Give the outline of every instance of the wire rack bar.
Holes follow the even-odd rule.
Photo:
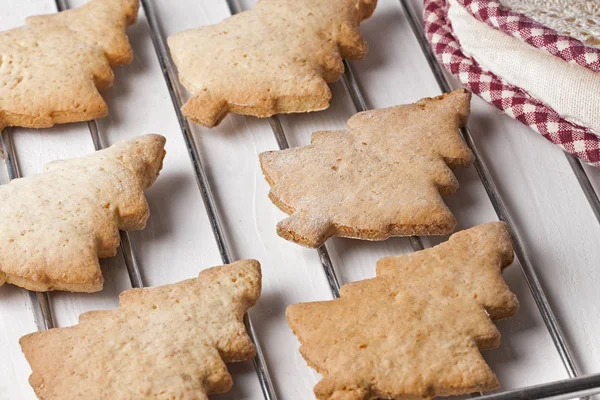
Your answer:
[[[38,331],[47,330],[55,327],[54,321],[50,305],[50,300],[48,292],[41,292],[27,291],[30,299],[34,316],[34,320]],[[9,128],[6,128],[0,132],[0,146],[5,157],[5,161],[8,177],[11,180],[21,177],[17,161],[13,142],[9,133]]]
[[[231,263],[232,259],[226,240],[224,231],[205,170],[203,166],[188,122],[183,115],[181,111],[182,102],[174,72],[166,47],[165,42],[160,31],[158,20],[153,6],[149,0],[140,0],[144,12],[148,23],[150,36],[175,110],[180,127],[192,164],[196,179],[222,260],[226,264]],[[273,387],[262,349],[248,313],[245,314],[244,321],[249,335],[255,345],[257,353],[253,360],[254,366],[265,400],[276,400],[277,396]]]
[[[342,79],[344,85],[350,96],[357,111],[360,112],[367,111],[368,109],[366,102],[355,77],[350,63],[346,60],[344,60],[344,72]],[[409,241],[414,251],[419,251],[424,249],[424,246],[421,240],[418,236],[410,236]]]
[[[565,400],[576,398],[586,399],[590,396],[600,393],[600,374],[581,376],[528,387],[511,390],[477,397],[477,400]]]
[[[597,220],[600,222],[600,200],[590,181],[588,176],[585,171],[582,164],[579,159],[576,158],[565,152],[564,153],[568,162],[572,169],[586,197]]]
[[[578,368],[567,343],[565,337],[546,296],[518,232],[510,217],[486,164],[483,160],[468,129],[464,128],[460,130],[464,139],[475,155],[474,165],[476,169],[499,219],[507,224],[513,240],[515,253],[520,262],[523,273],[539,310],[565,368],[571,378],[579,375]],[[440,65],[429,46],[425,33],[414,10],[407,0],[399,0],[414,34],[442,92],[450,92],[451,88]]]

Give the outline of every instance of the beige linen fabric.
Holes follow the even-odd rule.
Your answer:
[[[600,75],[578,65],[569,63],[495,29],[476,19],[454,0],[449,0],[448,17],[465,55],[473,58],[485,69],[489,70],[509,83],[521,88],[561,114],[565,120],[590,128],[600,136],[600,114],[597,107],[600,102]]]

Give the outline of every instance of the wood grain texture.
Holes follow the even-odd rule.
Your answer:
[[[600,337],[594,333],[600,331],[598,277],[600,228],[560,149],[475,97],[470,126],[512,215],[521,230],[531,256],[564,329],[586,374],[600,371]],[[271,204],[257,158],[258,153],[278,148],[267,120],[229,115],[217,129],[210,130],[192,124],[193,133],[209,176],[234,257],[260,259],[263,270],[263,294],[257,305],[250,311],[280,398],[312,398],[312,389],[319,377],[307,367],[297,350],[298,344],[284,320],[286,304],[332,298],[316,252],[279,239],[274,225],[285,216]],[[146,229],[131,235],[145,285],[158,285],[196,276],[200,269],[221,263],[172,104],[150,39],[145,17],[141,11],[138,23],[127,30],[135,53],[133,64],[115,69],[115,85],[103,93],[111,114],[98,122],[104,144],[145,133],[158,133],[167,137],[165,167],[155,185],[146,192],[152,213]],[[373,16],[361,26],[370,47],[370,55],[353,66],[369,107],[386,107],[440,94],[397,0],[381,0]],[[505,388],[513,388],[567,377],[520,271],[517,265],[507,270],[505,278],[522,303],[517,317],[498,323],[503,336],[501,348],[483,354]],[[35,329],[28,296],[6,284],[0,293],[0,399],[33,399],[33,393],[26,382],[30,371],[18,346],[18,337]],[[14,129],[16,151],[24,174],[36,173],[51,159],[79,156],[94,150],[86,123],[59,126],[41,131]],[[327,246],[343,283],[374,276],[377,259],[410,251],[407,239],[393,239],[377,243],[335,238]],[[87,310],[117,307],[117,294],[131,285],[120,254],[104,262],[105,289],[94,295],[52,293],[51,300],[59,327],[74,324],[78,315]],[[314,114],[283,116],[281,120],[291,146],[308,144],[312,131],[343,128],[348,118],[356,111],[341,82],[332,84],[333,98],[330,109]],[[164,35],[207,24],[213,24],[230,15],[224,0],[179,0],[176,7],[169,0],[152,0]],[[461,187],[457,194],[445,199],[463,228],[497,219],[474,168],[456,171]],[[1,30],[20,25],[26,16],[56,10],[52,0],[8,0],[0,16]],[[262,399],[251,362],[230,366],[234,381],[234,390],[215,399]],[[600,173],[594,170],[593,183],[600,185]],[[69,0],[70,7],[82,5],[84,0]],[[0,184],[6,181],[4,167],[0,168]],[[437,243],[443,239],[424,240],[425,246]],[[253,2],[244,0],[241,5],[248,8]]]

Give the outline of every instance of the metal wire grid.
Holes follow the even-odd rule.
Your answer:
[[[475,155],[475,167],[499,219],[507,223],[513,239],[515,251],[528,285],[570,379],[478,397],[487,400],[540,399],[566,399],[600,393],[600,374],[578,377],[579,373],[563,334],[546,297],[518,233],[510,218],[486,164],[480,156],[469,130],[465,128],[460,133]],[[170,94],[211,226],[223,263],[230,263],[232,259],[208,179],[188,123],[180,111],[182,102],[174,72],[159,26],[157,17],[150,0],[140,0],[148,22],[150,35]],[[452,89],[428,44],[419,18],[407,0],[399,0],[410,25],[442,92],[448,92]],[[253,361],[265,400],[277,400],[259,341],[247,313],[244,320],[250,336],[257,347],[257,354]],[[54,327],[49,293],[29,292],[38,331]],[[571,166],[596,217],[600,222],[600,202],[579,160],[565,153]],[[143,287],[140,271],[127,232],[120,232],[122,253],[132,287]],[[342,80],[357,110],[364,111],[368,108],[349,63],[344,61],[345,70]],[[4,153],[9,179],[14,179],[20,176],[14,148],[7,128],[0,136],[0,146]],[[322,246],[317,251],[333,296],[339,297],[340,284],[326,248]],[[289,147],[284,131],[278,117],[269,117],[269,122],[280,149]],[[96,121],[88,121],[88,126],[96,151],[104,148]],[[410,237],[409,241],[414,251],[422,250],[423,246],[419,237]],[[232,15],[241,11],[235,0],[225,0]],[[68,8],[63,0],[55,0],[58,12]]]

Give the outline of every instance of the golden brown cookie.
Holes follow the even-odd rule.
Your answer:
[[[195,122],[210,127],[217,125],[229,112],[264,117],[280,113],[304,112],[321,110],[328,107],[331,93],[327,83],[336,81],[344,70],[342,59],[363,59],[367,52],[367,45],[360,35],[359,24],[371,15],[376,5],[376,0],[259,0],[254,9],[230,17],[218,24],[181,32],[169,37],[168,42],[173,59],[178,68],[180,81],[194,96],[182,107],[183,115]]]
[[[518,301],[502,279],[501,271],[513,261],[512,243],[504,223],[489,223],[456,233],[445,243],[419,252],[381,259],[377,264],[377,277],[343,285],[340,299],[289,306],[286,313],[289,324],[302,345],[300,350],[309,365],[324,376],[314,389],[319,400],[419,399],[464,394],[495,389],[499,383],[478,350],[498,347],[500,335],[492,320],[510,317],[518,310]]]
[[[52,162],[47,165],[44,173],[14,180],[0,188],[0,283],[8,282],[34,291],[65,290],[79,292],[94,292],[102,289],[103,281],[98,258],[115,256],[120,241],[118,230],[132,230],[143,229],[149,216],[149,209],[143,191],[153,183],[162,167],[165,138],[159,135],[146,135],[120,142],[108,148],[80,158]]]
[[[258,301],[261,289],[261,275],[260,264],[252,259],[203,270],[197,278],[159,287],[127,290],[120,295],[120,308],[108,311],[93,311],[80,315],[79,325],[30,334],[21,338],[20,343],[33,372],[29,380],[38,397],[45,400],[84,399],[208,399],[207,394],[227,392],[231,387],[232,379],[224,363],[251,359],[256,351],[244,328],[243,314]]]
[[[124,29],[136,21],[138,9],[138,0],[93,0],[82,7],[50,15],[28,17],[25,26],[0,33],[0,130],[6,126],[17,126],[41,128],[61,123],[89,120],[107,115],[107,106],[98,91],[113,85],[112,67],[132,62],[133,54]]]
[[[474,157],[459,135],[458,129],[466,124],[470,108],[470,93],[461,89],[435,98],[425,98],[413,104],[360,112],[348,120],[348,130],[314,132],[310,146],[277,151],[271,151],[260,154],[261,166],[266,179],[272,187],[269,196],[275,205],[291,216],[277,224],[278,234],[286,239],[308,247],[320,247],[331,235],[371,240],[382,240],[392,236],[449,234],[454,230],[456,220],[440,196],[454,193],[458,188],[458,182],[450,169],[469,166]]]

